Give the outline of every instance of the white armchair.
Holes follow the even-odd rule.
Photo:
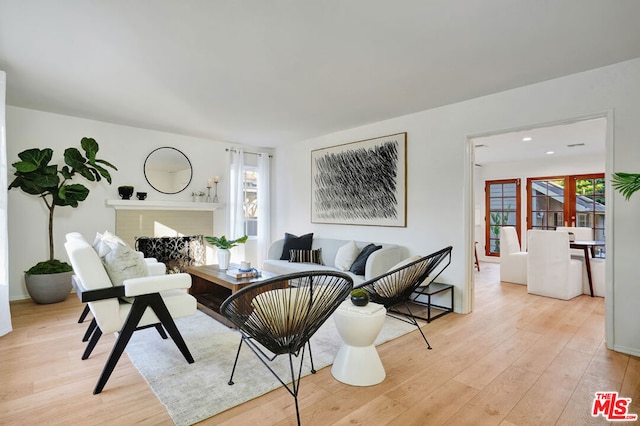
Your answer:
[[[543,230],[530,230],[528,234],[528,256],[527,279],[528,293],[566,300],[579,296],[583,293],[582,274],[582,262],[571,258],[569,250],[569,233]]]
[[[82,238],[68,238],[65,247],[76,276],[81,300],[87,303],[97,324],[82,359],[86,359],[103,333],[118,333],[115,344],[94,390],[94,394],[101,393],[134,331],[141,328],[156,327],[159,331],[166,330],[188,362],[193,363],[193,358],[174,322],[173,319],[194,314],[197,308],[195,298],[185,291],[191,286],[191,277],[187,274],[164,275],[125,279],[121,285],[114,286],[97,252]],[[132,299],[132,304],[121,299],[126,297]]]
[[[144,254],[138,251],[137,255],[143,258],[146,264],[147,270],[149,276],[162,275],[166,275],[166,266],[163,262],[158,262],[156,258],[144,258]],[[91,322],[82,340],[84,342],[88,341],[96,327],[97,326],[95,317]],[[78,232],[71,232],[66,234],[66,241],[78,240],[86,242],[86,240],[82,234]],[[79,279],[76,275],[72,275],[72,285],[76,293],[80,298],[81,289],[83,287]],[[83,323],[90,311],[89,306],[85,304],[84,308],[78,320],[78,323]]]
[[[605,259],[595,258],[590,258],[590,265],[593,287],[594,295],[604,297],[605,293]],[[593,229],[589,227],[557,227],[555,231],[574,233],[576,241],[589,241],[594,240]],[[584,260],[584,251],[580,249],[571,249],[571,256],[576,259],[583,261],[583,294],[590,294],[589,288],[588,277]]]
[[[556,231],[562,232],[573,233],[576,241],[590,241],[594,239],[593,234],[593,229],[589,227],[556,227]],[[578,258],[584,258],[584,254],[583,250],[577,249],[571,249],[570,253],[573,257]]]
[[[502,227],[500,233],[500,281],[520,284],[527,285],[527,252],[521,251],[520,245],[515,227]]]

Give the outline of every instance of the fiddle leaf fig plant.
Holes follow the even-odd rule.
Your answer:
[[[15,179],[9,185],[8,189],[18,188],[28,194],[39,197],[45,204],[49,212],[48,219],[49,260],[38,264],[29,270],[26,274],[46,274],[72,271],[71,266],[54,258],[53,227],[54,211],[56,206],[68,206],[75,208],[88,197],[89,189],[82,184],[70,182],[77,174],[92,182],[99,182],[104,178],[110,185],[112,181],[108,168],[118,170],[115,166],[107,161],[97,158],[99,146],[95,139],[84,137],[81,141],[81,147],[84,151],[84,155],[76,148],[67,148],[64,152],[64,166],[60,167],[55,164],[50,164],[53,156],[53,150],[49,148],[41,149],[35,148],[26,150],[18,154],[20,161],[13,163]]]
[[[227,240],[224,235],[220,237],[205,236],[204,238],[207,242],[213,245],[219,249],[230,249],[240,244],[245,244],[249,236],[245,235],[237,239],[233,240]]]

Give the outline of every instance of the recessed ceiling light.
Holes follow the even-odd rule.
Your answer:
[[[549,155],[555,154],[555,152],[553,151],[547,151],[546,154]]]
[[[532,137],[525,137],[521,140],[524,142],[528,142],[532,140]]]

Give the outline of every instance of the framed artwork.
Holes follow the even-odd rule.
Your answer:
[[[406,227],[406,144],[407,132],[358,141],[332,147],[315,150],[311,152],[312,190],[311,222],[317,223]]]

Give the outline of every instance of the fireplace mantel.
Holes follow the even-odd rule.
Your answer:
[[[163,201],[143,200],[132,200],[108,199],[106,201],[106,205],[117,210],[164,210],[197,211],[213,211],[224,207],[223,203],[190,202]]]

